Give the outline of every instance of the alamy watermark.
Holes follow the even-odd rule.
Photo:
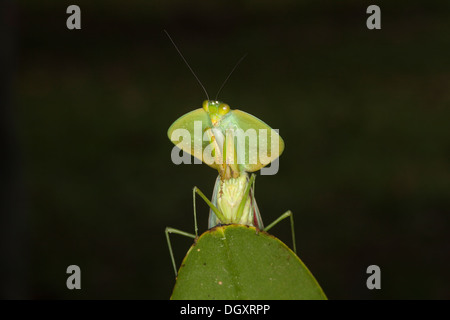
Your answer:
[[[71,290],[76,289],[81,289],[81,270],[79,266],[77,265],[71,265],[67,267],[66,272],[66,273],[71,275],[67,278],[66,283],[67,288]]]
[[[381,10],[379,6],[375,5],[371,5],[367,7],[366,12],[368,14],[372,14],[367,18],[366,22],[366,25],[369,30],[380,29],[381,29]]]
[[[81,10],[79,6],[75,5],[71,5],[67,7],[66,12],[68,14],[72,14],[67,18],[66,22],[66,25],[69,30],[80,29],[81,29]]]
[[[371,275],[367,278],[366,285],[369,290],[377,289],[381,289],[381,270],[379,266],[377,265],[371,265],[367,267],[366,273]]]
[[[258,131],[252,128],[245,131],[239,128],[229,128],[224,132],[218,128],[209,128],[203,132],[202,129],[202,121],[194,121],[194,137],[189,130],[182,128],[175,129],[170,138],[177,145],[172,149],[171,156],[172,162],[178,165],[182,163],[187,164],[191,164],[191,157],[189,153],[183,150],[194,150],[194,164],[199,164],[203,162],[209,165],[215,164],[240,165],[252,165],[265,166],[271,163],[269,167],[261,168],[261,175],[273,175],[277,173],[279,168],[280,137],[277,129],[259,129]],[[204,147],[204,142],[209,142],[208,146]]]

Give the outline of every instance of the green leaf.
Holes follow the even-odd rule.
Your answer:
[[[327,299],[314,277],[302,262],[285,244],[275,237],[251,227],[242,225],[227,225],[213,228],[202,234],[197,241],[189,250],[181,265],[171,299],[231,299],[235,300],[246,299]]]

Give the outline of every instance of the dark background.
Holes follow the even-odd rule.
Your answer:
[[[450,299],[449,223],[450,157],[450,5],[449,1],[279,1],[229,1],[225,3],[192,1],[36,1],[2,2],[1,62],[2,88],[1,105],[3,164],[1,168],[2,198],[0,295],[4,298],[59,298],[72,299],[111,298],[168,299],[175,281],[164,234],[167,225],[193,233],[192,188],[195,184],[210,197],[217,173],[205,165],[174,165],[169,157],[173,146],[166,135],[167,127],[181,115],[202,105],[205,95],[164,33],[167,28],[212,97],[235,63],[245,53],[249,53],[221,92],[220,99],[279,128],[286,145],[278,175],[257,177],[256,196],[266,225],[290,208],[295,214],[298,254],[314,274],[330,299]],[[372,3],[381,6],[382,30],[366,29],[366,7]],[[73,263],[81,267],[82,290],[66,289],[66,268]],[[81,30],[66,29],[66,7],[73,3],[81,6]],[[373,263],[381,267],[381,290],[366,289],[366,268]],[[178,264],[193,241],[176,236],[172,239]],[[291,246],[288,222],[273,228],[272,233]],[[206,231],[208,208],[198,200],[200,231]]]

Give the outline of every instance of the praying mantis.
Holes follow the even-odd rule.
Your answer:
[[[167,132],[170,139],[183,151],[195,156],[202,155],[205,149],[212,145],[214,161],[209,163],[211,167],[218,170],[219,174],[216,181],[211,202],[196,186],[193,190],[195,235],[190,234],[173,228],[167,228],[166,233],[170,254],[176,275],[176,268],[170,242],[169,233],[175,233],[196,239],[198,235],[195,195],[197,194],[210,206],[209,228],[222,224],[240,224],[252,226],[264,231],[268,231],[281,220],[290,217],[291,221],[292,238],[294,251],[296,251],[294,225],[292,211],[287,211],[271,224],[265,228],[254,195],[254,184],[256,176],[253,174],[249,177],[248,173],[259,170],[278,157],[284,151],[284,141],[275,131],[262,121],[247,113],[237,110],[231,110],[229,106],[222,102],[205,100],[202,107],[181,117],[172,124]],[[271,139],[257,139],[258,143],[268,143],[266,147],[269,151],[270,156],[266,164],[258,159],[250,164],[251,152],[256,153],[259,148],[250,142],[245,145],[248,156],[240,164],[238,160],[233,132],[238,129],[259,129],[258,134],[264,130],[271,132]],[[195,131],[193,126],[194,122],[201,122],[202,131],[210,139],[201,144],[194,142],[200,138],[195,137]],[[190,140],[184,139],[173,141],[175,130],[186,130],[191,138]],[[277,144],[278,152],[272,152],[273,144]]]
[[[246,112],[230,108],[229,104],[216,100],[210,100],[206,91],[173,41],[166,32],[175,47],[208,96],[201,107],[182,116],[173,123],[168,130],[168,137],[178,148],[200,160],[218,172],[211,201],[197,187],[193,187],[194,234],[170,227],[165,230],[166,238],[175,275],[178,279],[171,298],[192,298],[193,287],[217,285],[222,286],[226,281],[228,290],[222,290],[214,298],[236,299],[252,297],[253,285],[242,286],[247,278],[245,268],[227,280],[218,280],[216,270],[211,275],[211,279],[205,279],[205,273],[196,274],[206,265],[206,260],[213,256],[221,256],[233,266],[248,266],[249,261],[245,259],[246,254],[239,254],[241,248],[256,241],[256,245],[251,244],[248,250],[256,252],[260,257],[276,247],[274,254],[296,262],[287,265],[282,263],[273,270],[278,270],[294,267],[285,272],[289,275],[285,282],[277,281],[278,285],[286,287],[292,281],[292,277],[300,279],[300,285],[306,283],[311,292],[299,291],[280,290],[281,294],[289,293],[286,298],[301,298],[326,299],[325,295],[313,276],[296,255],[296,248],[293,216],[291,210],[287,211],[265,228],[255,198],[255,172],[261,169],[278,158],[284,150],[284,142],[279,133],[261,120]],[[170,240],[170,233],[186,236],[194,239],[194,243],[183,261],[182,266],[178,273]],[[266,233],[279,222],[290,217],[293,252],[280,241]],[[200,196],[208,205],[210,209],[208,226],[209,230],[199,237],[197,224],[196,195]],[[220,269],[221,262],[208,263],[208,271]],[[217,243],[205,257],[201,248],[211,248],[211,243]],[[264,276],[267,271],[263,270],[258,274],[263,276],[261,283],[265,283],[270,276]],[[203,296],[205,290],[199,290],[200,298],[211,298],[211,295]],[[241,257],[246,263],[235,262],[233,257]],[[269,263],[273,266],[281,262],[273,258]],[[238,249],[236,255],[230,255],[234,248]],[[262,298],[270,299],[270,289],[268,295],[262,295]],[[266,252],[258,252],[261,245]],[[237,242],[228,242],[238,238],[242,239]],[[233,238],[227,238],[227,234],[233,234]],[[226,251],[219,253],[226,246]],[[265,261],[258,264],[266,264],[269,262]],[[188,280],[181,282],[181,277]],[[240,268],[233,267],[234,272]],[[201,259],[202,265],[197,266]],[[255,239],[252,235],[260,236]]]

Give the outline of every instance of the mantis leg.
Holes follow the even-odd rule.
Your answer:
[[[269,225],[263,229],[263,231],[267,231],[269,230],[281,221],[288,217],[290,218],[291,228],[292,239],[293,245],[293,249],[296,254],[296,248],[295,234],[294,225],[294,221],[292,212],[289,210],[283,214],[274,221]]]
[[[197,238],[197,236],[180,230],[169,227],[166,227],[165,231],[167,243],[169,248],[169,251],[175,274],[175,278],[177,275],[177,270],[174,257],[172,248],[169,235],[171,233],[173,233],[189,237],[195,239]]]
[[[197,221],[196,206],[195,193],[199,194],[202,199],[207,203],[220,219],[223,215],[221,213],[204,195],[197,187],[194,187],[193,192],[193,203],[194,219],[194,223],[195,235],[184,231],[169,227],[166,227],[165,232],[170,255],[175,274],[177,277],[177,270],[172,248],[169,233],[173,233],[192,238],[197,240],[198,236],[198,230]]]
[[[195,210],[195,193],[197,193],[208,205],[213,211],[217,217],[221,222],[224,222],[225,221],[225,217],[224,216],[216,206],[212,203],[210,201],[197,187],[194,187],[193,192],[194,210],[194,215],[196,215]]]
[[[236,221],[240,221],[241,218],[244,210],[245,204],[247,201],[250,190],[253,185],[254,187],[254,183],[256,176],[257,175],[253,174],[252,175],[246,187],[243,198],[242,199],[238,208],[238,211],[236,215]]]

